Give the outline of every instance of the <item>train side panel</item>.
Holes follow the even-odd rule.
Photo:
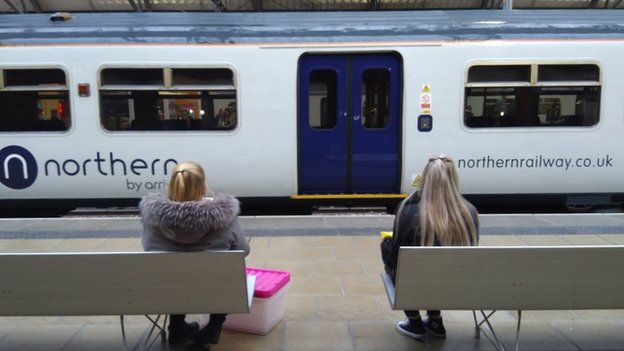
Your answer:
[[[135,198],[151,191],[164,191],[173,161],[192,159],[206,167],[208,185],[216,191],[230,192],[242,197],[286,197],[298,193],[297,81],[298,63],[302,55],[324,53],[397,53],[402,59],[402,90],[401,193],[408,193],[430,155],[444,153],[452,155],[460,168],[462,192],[468,194],[620,194],[624,188],[624,141],[621,134],[624,129],[624,108],[621,97],[624,90],[624,73],[616,58],[624,55],[621,43],[616,41],[552,41],[537,41],[444,43],[421,46],[386,46],[378,44],[346,48],[337,45],[320,48],[265,46],[136,45],[98,46],[67,45],[55,47],[6,47],[0,49],[0,66],[4,68],[58,67],[66,70],[70,95],[72,127],[66,132],[0,132],[2,149],[14,144],[30,152],[37,167],[35,182],[23,189],[0,186],[2,199],[58,199]],[[231,131],[141,131],[109,132],[100,126],[99,72],[106,67],[219,67],[231,69],[235,74],[238,117],[238,126]],[[470,128],[464,124],[464,101],[467,71],[473,64],[561,64],[592,63],[600,67],[600,119],[596,125],[588,127],[556,127]],[[418,129],[419,115],[432,115],[433,128],[429,133]],[[89,97],[78,97],[76,86],[87,82],[92,90]],[[429,107],[421,105],[426,95],[431,99]]]
[[[605,41],[532,41],[528,42],[498,42],[453,44],[436,47],[409,48],[402,51],[405,62],[404,157],[403,192],[410,192],[413,179],[421,172],[429,155],[447,153],[454,157],[459,167],[462,191],[468,194],[572,194],[621,193],[624,188],[624,140],[621,136],[624,126],[624,111],[622,97],[624,73],[616,58],[624,54],[621,43]],[[554,127],[470,128],[464,124],[464,92],[468,67],[478,64],[568,64],[589,63],[598,65],[601,73],[600,118],[595,126]],[[420,113],[420,100],[425,84],[431,87],[433,126],[432,132],[418,132],[416,119]]]
[[[30,187],[23,189],[2,188],[2,197],[6,199],[65,198],[127,198],[138,197],[150,191],[163,191],[173,160],[180,161],[190,159],[198,161],[206,168],[208,185],[215,191],[231,192],[239,196],[286,196],[296,193],[296,101],[295,94],[297,53],[263,50],[255,47],[151,46],[65,46],[56,48],[3,48],[0,65],[13,68],[60,67],[66,70],[69,78],[72,126],[68,132],[38,132],[2,133],[2,146],[17,145],[29,151],[35,157],[38,167],[37,179]],[[233,131],[141,131],[108,132],[100,124],[100,112],[98,91],[99,73],[103,67],[224,67],[233,69],[236,78],[239,122]],[[77,97],[77,83],[88,83],[92,89],[90,97]]]

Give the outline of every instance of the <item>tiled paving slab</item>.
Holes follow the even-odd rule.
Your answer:
[[[355,349],[349,326],[348,321],[290,321],[286,323],[286,331],[284,349],[289,350],[310,351],[314,350],[323,351],[327,350],[348,351]]]
[[[580,350],[624,350],[624,326],[614,321],[602,319],[595,319],[593,320],[557,320],[551,321],[551,325],[559,332],[574,343]]]
[[[82,329],[82,325],[58,324],[52,324],[50,325],[23,325],[18,327],[14,327],[10,333],[0,341],[0,350],[60,350]]]
[[[86,350],[99,351],[119,350],[123,348],[120,326],[117,324],[101,325],[103,324],[87,324],[82,326],[78,332],[63,345],[63,350],[82,351]],[[142,340],[146,331],[146,324],[134,324],[125,326],[128,346],[130,348],[136,347]]]
[[[552,327],[548,320],[532,320],[524,320],[521,325],[519,345],[520,350],[533,350],[537,351],[546,350],[557,351],[578,350],[577,346],[564,335],[558,332],[558,330]],[[499,339],[512,351],[515,340],[517,324],[515,321],[502,321],[494,324],[495,331]],[[480,337],[485,341],[485,336]]]

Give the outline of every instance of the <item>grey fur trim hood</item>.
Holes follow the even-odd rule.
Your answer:
[[[172,201],[160,194],[149,194],[143,198],[139,205],[143,223],[160,229],[165,237],[178,243],[193,243],[210,233],[217,232],[229,228],[237,217],[240,211],[239,201],[231,195],[218,195],[211,199],[207,199],[196,201],[178,202]]]

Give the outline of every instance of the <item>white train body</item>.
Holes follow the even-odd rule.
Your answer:
[[[245,198],[290,198],[302,195],[300,157],[298,81],[302,56],[327,54],[353,56],[382,53],[398,57],[401,64],[399,177],[398,187],[381,195],[404,194],[413,191],[413,182],[431,155],[445,153],[453,156],[459,168],[462,192],[471,195],[556,195],[584,197],[587,202],[619,202],[624,191],[624,71],[621,64],[624,53],[622,32],[611,37],[561,38],[544,33],[543,37],[511,38],[479,40],[412,39],[391,41],[387,37],[377,40],[342,42],[261,42],[225,44],[167,43],[106,43],[103,39],[84,42],[5,42],[0,48],[0,70],[59,68],[66,74],[72,123],[66,131],[44,131],[0,132],[0,149],[15,145],[28,150],[37,162],[36,179],[31,185],[19,189],[0,184],[0,198],[7,200],[135,199],[151,191],[164,191],[173,161],[194,160],[205,166],[209,188]],[[223,68],[232,70],[236,95],[237,123],[233,129],[220,131],[110,131],[102,126],[100,94],[103,69],[110,68]],[[481,65],[526,65],[530,67],[549,65],[593,65],[599,68],[599,115],[597,123],[587,126],[571,126],[494,128],[470,128],[465,123],[465,97],[470,67]],[[15,173],[15,162],[26,163],[12,153],[3,156],[4,177],[32,177],[33,169],[29,175]],[[431,115],[432,131],[419,131],[419,115]],[[351,189],[343,192],[328,191],[318,196],[342,194],[380,195]],[[78,96],[78,84],[89,84],[90,96]],[[423,97],[430,105],[423,106]]]

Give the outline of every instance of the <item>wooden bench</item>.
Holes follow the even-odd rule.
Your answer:
[[[624,246],[577,246],[551,247],[400,247],[395,287],[387,273],[382,275],[391,307],[395,310],[472,310],[475,322],[475,336],[479,338],[481,331],[498,350],[506,350],[496,335],[489,318],[496,310],[517,310],[518,316],[514,348],[518,350],[522,310],[615,309],[624,309]],[[479,311],[482,319],[478,320],[475,310]]]
[[[167,314],[210,313],[248,313],[251,305],[255,280],[253,276],[246,277],[244,251],[202,251],[198,252],[138,252],[116,253],[50,253],[0,254],[0,316],[72,316],[95,315],[120,315],[123,346],[127,349],[123,315],[144,315],[153,323],[142,348],[149,348],[160,334],[164,343]],[[160,326],[159,321],[162,314],[165,315]],[[149,314],[159,316],[153,318]]]

